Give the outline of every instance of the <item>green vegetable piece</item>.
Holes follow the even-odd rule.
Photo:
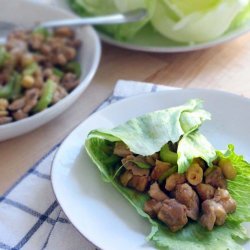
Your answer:
[[[22,78],[20,74],[18,73],[16,73],[15,76],[15,80],[12,93],[11,95],[11,99],[14,99],[18,97],[18,95],[19,97],[22,89],[21,82],[21,80]]]
[[[49,79],[49,80],[46,81],[42,91],[42,94],[37,104],[33,110],[36,113],[41,111],[45,109],[51,104],[55,90],[56,90],[57,84],[53,81]]]
[[[177,162],[178,157],[177,153],[172,152],[170,149],[168,144],[166,144],[161,148],[160,153],[160,157],[162,161],[170,163],[174,165],[178,163]]]
[[[31,76],[32,75],[37,71],[39,67],[37,63],[35,62],[32,63],[26,67],[23,71],[23,75],[25,76],[27,75]]]
[[[43,36],[45,38],[49,38],[47,37],[51,36],[51,33],[45,28],[39,27],[35,29],[34,29],[32,33],[33,34],[39,34]]]
[[[132,162],[138,166],[139,168],[146,169],[150,169],[151,167],[152,166],[148,164],[143,162],[140,162],[132,160],[130,161]]]
[[[19,74],[16,72],[14,72],[10,78],[9,82],[4,86],[0,88],[0,98],[4,98],[8,99],[12,96],[14,87],[15,87],[15,85],[19,78]]]
[[[79,78],[81,75],[81,67],[80,63],[79,63],[75,61],[71,61],[73,62],[69,62],[66,66],[66,70],[67,70],[73,73]]]
[[[159,182],[160,184],[163,183],[164,180],[171,175],[176,172],[177,172],[178,168],[178,166],[174,166],[172,167],[162,174],[163,175],[159,178]]]
[[[52,70],[55,75],[61,79],[64,75],[64,72],[60,70],[57,68],[53,68],[53,70]]]
[[[0,47],[0,67],[2,67],[5,63],[7,61],[10,59],[10,54],[6,51],[5,47],[1,46]]]

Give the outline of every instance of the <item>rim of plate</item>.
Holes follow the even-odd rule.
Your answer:
[[[52,161],[50,172],[51,180],[51,185],[53,194],[54,194],[57,201],[60,206],[61,209],[66,216],[69,221],[71,224],[84,239],[90,243],[93,244],[94,247],[99,248],[95,250],[102,250],[102,248],[101,247],[97,245],[86,236],[85,235],[78,227],[74,224],[73,223],[69,217],[70,217],[64,208],[61,204],[57,195],[54,185],[53,177],[51,176],[55,175],[53,173],[53,169],[54,163],[56,159],[56,157],[60,149],[60,148],[64,142],[68,139],[73,131],[79,127],[82,123],[80,123],[65,137],[56,151]],[[83,122],[87,120],[88,118],[87,119],[83,121]],[[89,117],[92,116],[91,114]],[[53,149],[52,147],[51,151]]]
[[[6,129],[16,129],[21,125],[29,124],[32,120],[36,119],[40,119],[45,115],[43,114],[47,114],[51,113],[51,109],[53,111],[55,107],[64,106],[64,104],[68,99],[73,97],[79,94],[79,92],[83,92],[86,87],[90,84],[98,68],[100,62],[101,56],[101,43],[97,33],[93,27],[91,26],[85,26],[89,31],[92,35],[95,42],[96,51],[94,54],[93,63],[89,71],[80,82],[80,83],[70,94],[54,105],[38,113],[28,117],[19,121],[13,122],[8,124],[4,124],[0,126],[0,131]],[[21,0],[27,4],[34,6],[40,6],[44,8],[51,9],[49,10],[54,11],[62,13],[62,15],[70,17],[74,17],[74,14],[70,13],[69,11],[46,4],[38,2],[34,2],[33,0]]]
[[[139,94],[135,96],[128,97],[126,98],[109,105],[106,107],[100,110],[93,113],[74,128],[62,141],[53,158],[50,172],[51,178],[51,184],[53,192],[62,210],[65,214],[70,222],[73,226],[85,239],[96,247],[100,249],[102,249],[102,247],[97,245],[92,238],[91,240],[90,240],[79,226],[73,223],[70,217],[70,212],[65,210],[63,206],[64,201],[60,199],[58,193],[57,195],[56,181],[54,180],[55,172],[55,162],[59,153],[61,149],[74,132],[81,126],[90,119],[93,119],[99,112],[106,111],[113,108],[113,106],[120,105],[127,102],[131,100],[134,100],[141,97],[155,95],[167,95],[168,93],[175,94],[173,93],[184,92],[197,92],[197,96],[200,92],[207,92],[213,94],[219,94],[223,96],[223,97],[228,96],[231,98],[235,98],[238,100],[244,101],[250,105],[250,98],[245,97],[238,94],[231,93],[223,90],[208,89],[198,88],[185,88],[183,89],[179,89],[167,90],[156,92],[154,92]]]
[[[243,28],[239,27],[227,34],[225,34],[214,40],[198,44],[182,46],[176,45],[178,46],[157,46],[151,45],[153,46],[143,45],[134,44],[132,43],[119,41],[106,34],[102,32],[98,32],[99,36],[100,36],[101,40],[111,45],[126,49],[144,52],[163,53],[175,53],[188,52],[206,49],[226,43],[230,42],[250,32],[250,25]]]

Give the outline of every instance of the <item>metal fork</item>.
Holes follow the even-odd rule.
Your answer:
[[[73,27],[77,27],[87,25],[104,25],[118,24],[134,22],[139,21],[147,17],[147,10],[143,9],[138,9],[132,11],[104,16],[89,17],[83,18],[79,18],[59,20],[49,21],[40,23],[37,25],[33,24],[29,27],[22,27],[18,26],[15,24],[7,22],[1,22],[0,20],[0,43],[4,43],[6,41],[6,37],[8,33],[16,29],[24,28],[27,29],[31,30],[37,27],[50,28],[55,28],[64,26]]]

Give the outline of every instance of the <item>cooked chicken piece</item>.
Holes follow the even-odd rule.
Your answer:
[[[152,166],[155,166],[155,163],[156,161],[159,157],[157,153],[154,154],[149,156],[146,156],[145,158],[146,162]]]
[[[125,157],[132,154],[130,150],[129,149],[126,144],[120,141],[119,141],[115,143],[114,151],[113,152],[114,154],[119,156],[121,157]]]
[[[206,228],[210,231],[213,229],[215,223],[217,225],[222,225],[225,223],[226,217],[227,215],[225,210],[222,205],[213,200],[207,200],[202,203],[202,211],[205,213],[201,216],[200,221],[201,225]]]
[[[214,200],[222,205],[226,212],[227,213],[231,213],[235,212],[236,208],[236,202],[231,196],[227,190],[218,188],[215,192],[214,199]]]
[[[133,174],[133,175],[140,176],[148,176],[149,174],[149,169],[146,169],[138,167],[133,161],[143,162],[141,161],[143,160],[139,157],[136,157],[132,155],[131,155],[127,156],[128,157],[122,159],[122,163],[127,170],[131,170]]]
[[[186,207],[178,202],[174,199],[166,199],[163,203],[163,204],[157,215],[158,219],[164,222],[169,228],[172,232],[175,232],[183,228],[188,221],[187,215],[186,212]]]
[[[128,186],[135,189],[140,192],[141,192],[145,191],[146,188],[148,183],[148,177],[146,176],[138,176],[134,175],[130,181],[128,182]]]
[[[154,183],[151,185],[148,194],[149,192],[150,197],[158,201],[162,201],[166,199],[169,199],[169,197],[162,191],[161,190],[158,184],[159,183],[154,182],[156,183]]]
[[[201,216],[200,220],[200,224],[208,230],[211,231],[213,228],[215,223],[216,217],[215,213],[213,212],[209,213],[208,213]]]
[[[156,161],[155,166],[151,174],[151,178],[154,180],[158,180],[171,166],[171,164],[157,160]]]
[[[146,201],[144,205],[144,211],[148,214],[153,218],[156,217],[159,211],[162,206],[162,202],[160,202],[154,199],[149,199],[151,200]]]
[[[167,191],[173,191],[176,187],[178,184],[182,184],[185,183],[186,179],[185,181],[185,176],[182,174],[175,173],[171,175],[166,179],[166,182],[165,187]]]
[[[221,188],[225,189],[226,187],[226,181],[223,175],[221,168],[217,167],[216,166],[215,170],[214,170],[206,176],[205,181],[206,184],[209,184],[216,188],[220,187]]]
[[[203,201],[208,199],[212,199],[214,197],[215,189],[215,188],[208,184],[201,183],[196,186],[196,190],[201,200]]]
[[[187,207],[187,216],[194,220],[197,220],[199,215],[199,199],[197,194],[196,193],[189,184],[186,183],[184,184],[177,185],[175,192],[175,196],[176,200]]]
[[[129,181],[133,178],[133,175],[131,171],[126,170],[120,177],[120,182],[121,182],[123,186],[127,186]]]

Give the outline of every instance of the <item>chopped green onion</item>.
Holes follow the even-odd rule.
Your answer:
[[[51,36],[51,34],[46,28],[38,27],[34,29],[32,33],[33,34],[39,34],[43,36],[45,38],[49,38],[47,37]]]
[[[81,75],[81,67],[80,63],[79,63],[75,61],[71,61],[73,62],[69,62],[66,66],[66,70],[67,70],[73,73],[79,78]]]
[[[36,62],[34,62],[32,63],[25,68],[22,73],[24,74],[22,75],[30,75],[30,76],[32,75],[38,70],[39,66]]]
[[[22,89],[21,82],[21,78],[22,80],[21,74],[20,74],[16,72],[15,76],[15,80],[11,96],[12,100],[13,99],[17,98],[20,94]]]
[[[6,62],[7,61],[10,59],[10,54],[6,51],[5,47],[1,46],[0,47],[0,67],[4,65]]]
[[[55,75],[61,79],[64,75],[63,71],[62,71],[57,68],[53,68],[53,70],[52,70]]]
[[[49,80],[46,81],[42,91],[42,94],[37,104],[33,110],[35,113],[38,112],[39,112],[45,109],[51,104],[57,85],[55,82],[49,79]]]
[[[130,162],[133,162],[135,164],[140,168],[145,169],[150,169],[152,166],[149,164],[143,162],[139,162],[134,160],[130,160]]]
[[[165,179],[176,172],[177,172],[178,168],[177,166],[173,166],[173,167],[167,170],[166,171],[166,172],[162,174],[162,175],[159,179],[159,183],[161,184]]]
[[[171,151],[168,144],[166,144],[161,148],[160,153],[160,158],[162,161],[170,163],[174,165],[178,163],[177,162],[178,157],[177,153]]]
[[[20,78],[19,79],[20,75],[16,72],[15,72],[11,75],[10,79],[6,85],[0,88],[0,98],[4,98],[8,99],[11,98],[11,97],[13,93],[14,88],[17,82]]]

